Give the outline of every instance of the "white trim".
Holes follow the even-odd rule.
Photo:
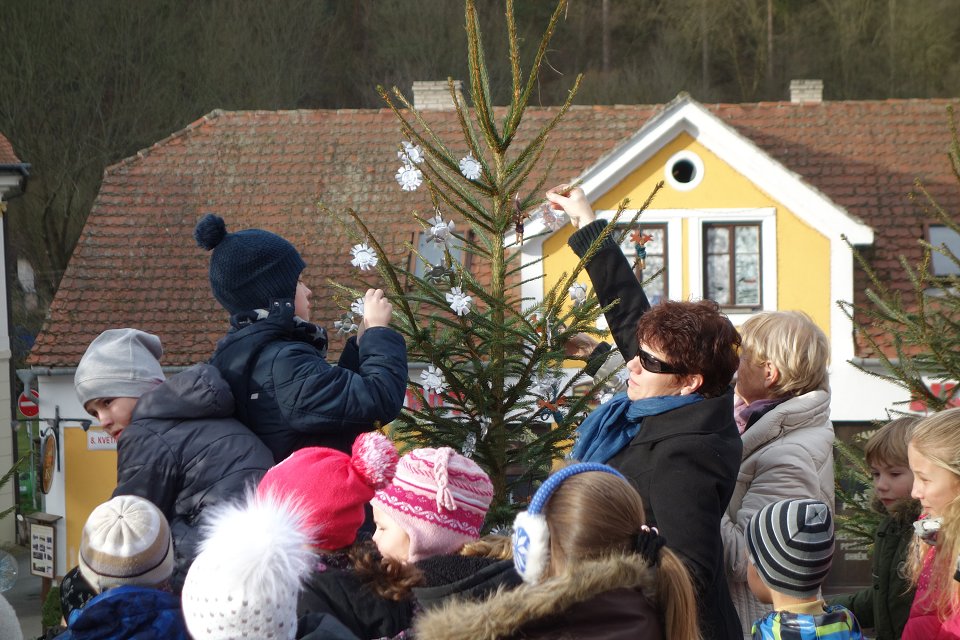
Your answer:
[[[683,192],[690,191],[697,187],[702,181],[705,171],[703,160],[695,153],[685,149],[676,153],[668,160],[664,166],[664,176],[666,183],[670,185],[675,190]],[[674,177],[672,169],[675,164],[683,161],[690,162],[694,168],[694,173],[691,180],[685,183],[679,181]]]
[[[710,209],[688,210],[676,212],[689,220],[689,241],[687,263],[691,298],[704,299],[702,234],[704,223],[726,222],[761,223],[761,252],[762,306],[760,310],[747,313],[726,313],[731,321],[738,326],[755,313],[759,311],[772,311],[777,309],[777,290],[776,213],[775,208],[764,208],[734,209]]]

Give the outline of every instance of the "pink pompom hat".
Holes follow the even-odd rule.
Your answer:
[[[397,466],[396,475],[386,487],[375,494],[372,504],[392,517],[410,538],[409,563],[438,555],[456,553],[464,544],[478,539],[488,509],[493,497],[493,486],[488,476],[475,462],[448,447],[416,449],[404,455]]]

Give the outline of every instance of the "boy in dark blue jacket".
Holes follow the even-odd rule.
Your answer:
[[[358,435],[394,420],[402,408],[407,380],[407,355],[403,336],[388,327],[393,309],[382,290],[368,290],[364,299],[364,314],[357,336],[349,338],[336,367],[326,361],[327,338],[324,329],[310,323],[309,289],[299,278],[306,265],[293,245],[276,234],[255,228],[228,234],[223,219],[209,213],[198,222],[194,234],[199,246],[212,251],[209,274],[213,295],[230,314],[231,330],[219,342],[211,361],[231,386],[237,406],[235,415],[267,444],[277,463],[303,447],[320,446],[347,452]]]

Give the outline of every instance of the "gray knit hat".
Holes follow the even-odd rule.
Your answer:
[[[165,381],[159,360],[163,353],[160,339],[156,336],[136,329],[124,328],[104,331],[89,346],[81,359],[75,374],[75,389],[82,407],[92,399],[127,397],[138,398]]]
[[[168,523],[162,512],[148,500],[133,495],[120,495],[95,508],[88,518],[82,532],[79,553],[79,566],[81,575],[98,592],[120,585],[159,586],[169,579],[174,569],[174,556],[172,539]]]
[[[766,505],[754,515],[745,532],[750,558],[764,583],[776,592],[801,598],[815,596],[830,569],[834,550],[834,529],[830,508],[823,502],[810,499],[788,499]]]

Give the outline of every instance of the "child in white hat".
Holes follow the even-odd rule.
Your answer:
[[[79,553],[80,573],[97,594],[80,609],[73,611],[68,621],[68,630],[60,637],[66,640],[81,640],[88,638],[164,638],[189,640],[178,597],[169,591],[169,581],[174,569],[174,550],[170,529],[166,519],[157,507],[146,499],[123,494],[95,508],[88,518],[82,532]]]

